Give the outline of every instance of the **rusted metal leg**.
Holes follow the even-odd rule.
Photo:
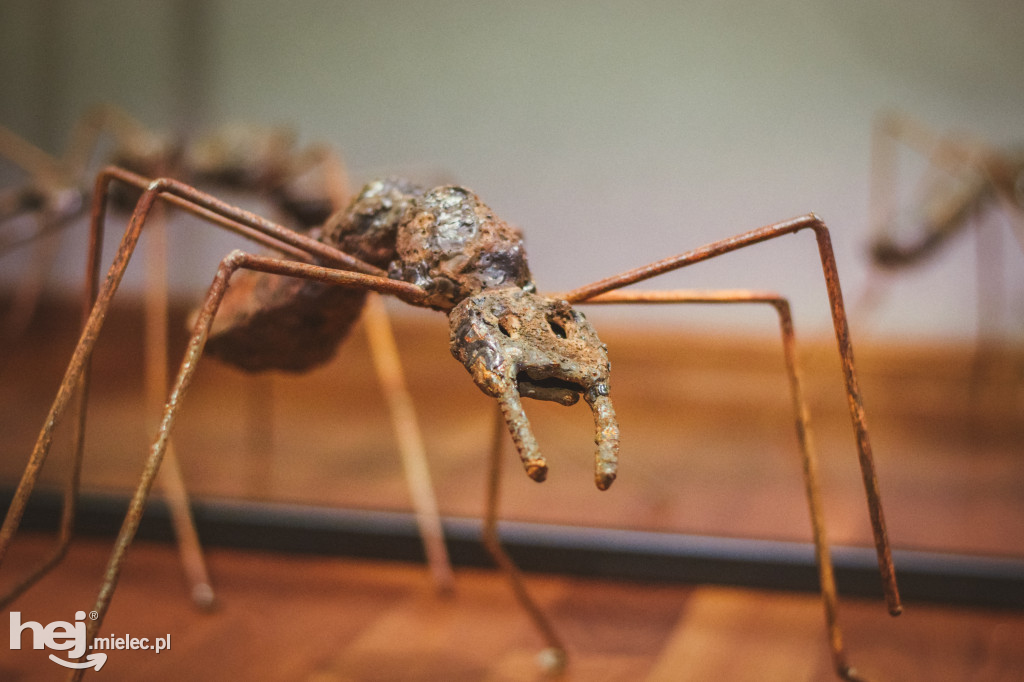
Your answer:
[[[485,547],[509,582],[515,597],[532,621],[548,647],[539,656],[540,664],[548,674],[556,675],[565,669],[567,661],[566,648],[546,616],[527,591],[521,574],[518,568],[501,545],[497,527],[497,513],[500,494],[501,459],[503,440],[505,436],[505,418],[500,408],[496,408],[491,450],[485,514],[482,535]]]
[[[814,446],[809,414],[801,383],[801,374],[796,356],[794,329],[789,304],[785,299],[778,299],[772,303],[778,312],[784,352],[803,465],[803,476],[810,513],[815,551],[828,635],[834,669],[842,679],[854,681],[864,680],[848,662],[844,650],[841,631],[838,622],[838,598],[825,523],[818,474],[818,454]]]
[[[57,424],[63,416],[77,392],[80,401],[73,439],[72,463],[64,490],[61,522],[57,545],[48,559],[13,588],[0,602],[5,606],[22,593],[61,561],[71,540],[77,503],[86,418],[91,356],[110,303],[137,242],[140,225],[134,229],[129,226],[121,246],[121,258],[112,265],[102,293],[98,295],[100,258],[107,189],[106,184],[97,183],[97,191],[93,196],[90,237],[83,302],[83,331],[53,403],[0,529],[0,564],[4,557],[16,532],[30,496],[49,451]]]
[[[223,297],[230,275],[241,265],[243,253],[234,252],[222,261],[205,300],[202,313],[196,323],[174,385],[165,407],[156,437],[144,466],[143,472],[129,505],[127,514],[117,537],[94,608],[97,617],[90,622],[87,631],[87,641],[91,641],[101,625],[114,591],[127,550],[137,531],[149,492],[169,443],[170,431],[184,395],[192,380],[216,310]],[[70,679],[79,679],[84,670],[74,670]]]
[[[587,303],[627,304],[634,303],[677,303],[729,304],[758,303],[772,305],[778,314],[785,362],[790,389],[798,441],[800,447],[804,484],[809,508],[814,546],[833,667],[842,679],[854,681],[863,680],[849,664],[844,650],[841,631],[838,622],[838,598],[821,500],[820,486],[818,482],[818,456],[814,445],[809,413],[802,389],[801,374],[796,353],[794,326],[788,301],[776,293],[743,290],[703,291],[679,290],[661,291],[612,291],[590,299]]]
[[[146,309],[146,373],[147,399],[154,410],[161,409],[166,388],[166,317],[167,303],[165,265],[166,260],[162,225],[158,225],[153,234],[154,252],[150,254]],[[84,434],[88,393],[88,357],[82,369],[81,389],[77,410],[79,417],[75,428],[72,461],[63,497],[62,513],[57,545],[49,557],[0,600],[0,604],[7,605],[57,565],[66,553],[67,546],[72,538],[84,444]],[[211,606],[213,596],[177,461],[172,459],[164,477],[172,519],[179,541],[183,562],[194,600],[201,607]],[[88,321],[96,296],[106,194],[106,183],[94,199],[83,318]],[[8,518],[20,517],[34,483],[34,478],[48,450],[48,445],[45,450],[34,455],[26,472],[32,479],[23,481],[8,514]],[[16,521],[9,526],[0,543],[0,559],[4,554],[16,527]],[[126,249],[125,267],[134,248],[134,244]],[[119,280],[124,267],[119,272],[111,271]],[[95,334],[99,334],[99,326],[95,326]]]
[[[384,301],[377,294],[369,294],[364,305],[362,317],[371,355],[382,392],[386,400],[427,560],[437,590],[442,594],[453,590],[453,575],[426,455],[426,450],[411,396],[406,384],[398,350]],[[344,162],[330,147],[318,146],[305,150],[296,160],[295,175],[319,166],[324,175],[324,189],[335,211],[345,210],[351,200],[348,173]]]
[[[571,303],[584,302],[605,293],[699,262],[745,247],[810,228],[815,234],[842,366],[852,425],[854,429],[863,481],[871,520],[876,552],[888,609],[891,615],[898,615],[902,610],[881,503],[877,480],[858,381],[855,370],[850,336],[835,259],[828,230],[823,221],[812,213],[791,220],[772,224],[600,280],[567,293],[563,297]]]
[[[440,592],[450,592],[453,587],[453,573],[444,540],[439,511],[430,476],[425,447],[412,400],[405,382],[397,347],[384,303],[378,295],[369,295],[364,306],[363,321],[378,379],[387,402],[423,544],[435,585]]]
[[[91,369],[88,355],[79,377],[79,390],[77,394],[77,418],[72,435],[71,461],[62,492],[62,509],[56,545],[46,559],[0,598],[0,608],[5,608],[53,569],[63,560],[74,534],[74,526],[79,493]],[[17,528],[49,447],[48,443],[41,452],[38,443],[16,491],[0,532],[0,564],[6,554]],[[96,278],[91,275],[87,279],[84,307],[87,312],[95,296]],[[94,273],[93,263],[98,259],[98,248],[91,251],[88,271]],[[59,417],[55,418],[51,409],[51,418],[46,422],[50,427],[50,439],[52,439],[52,429]],[[58,394],[59,398],[68,380],[66,375]],[[69,400],[74,394],[74,389],[70,388],[65,393]]]
[[[5,609],[14,601],[59,564],[66,555],[67,550],[74,533],[74,524],[77,507],[81,466],[82,440],[81,435],[84,431],[84,396],[85,390],[78,393],[78,412],[80,419],[75,431],[72,460],[62,493],[62,509],[56,544],[49,554],[41,563],[0,598],[0,609]],[[0,539],[0,562],[5,554],[17,528],[17,520],[9,526],[7,519],[11,517],[12,512],[22,513],[32,487],[23,489],[20,485],[4,523],[4,530]],[[18,505],[14,504],[17,500],[22,500]]]
[[[163,211],[156,211],[148,230],[146,286],[144,300],[145,330],[145,379],[147,412],[151,421],[160,413],[169,387],[167,366],[168,348],[168,319],[169,300],[167,282],[167,255],[166,228]],[[168,447],[158,481],[169,510],[183,568],[193,602],[201,609],[212,608],[214,601],[214,593],[192,513],[188,494],[175,449],[172,442]],[[156,424],[150,424],[155,431]]]

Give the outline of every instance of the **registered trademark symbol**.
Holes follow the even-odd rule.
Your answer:
[[[96,611],[91,611],[89,614],[89,618],[92,620],[97,620],[99,616],[98,612]]]

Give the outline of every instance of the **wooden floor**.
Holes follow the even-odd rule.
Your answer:
[[[454,595],[438,596],[425,570],[418,565],[261,554],[214,549],[208,555],[218,591],[218,607],[211,613],[200,612],[189,605],[173,547],[141,542],[133,550],[104,627],[105,635],[171,639],[167,651],[110,651],[104,669],[89,676],[98,680],[211,680],[242,679],[339,681],[544,680],[536,661],[541,642],[516,607],[502,578],[490,570],[458,569]],[[567,640],[572,661],[562,680],[599,681],[811,681],[832,679],[819,600],[814,596],[707,587],[638,584],[529,575],[529,586]],[[1024,680],[1024,613],[915,606],[897,620],[888,617],[879,603],[847,600],[840,611],[851,661],[871,679],[909,681]],[[106,542],[86,540],[77,542],[65,565],[12,606],[27,620],[70,620],[73,609],[88,609],[109,548]],[[40,651],[31,649],[26,631],[22,650],[0,653],[0,680],[59,680],[61,671]],[[8,570],[14,573],[49,546],[45,538],[33,537],[22,540]]]
[[[133,548],[104,630],[139,637],[172,636],[170,652],[113,652],[98,679],[527,680],[539,677],[534,660],[540,643],[497,573],[460,568],[454,596],[436,596],[422,566],[256,554],[213,549],[208,553],[221,605],[213,614],[197,613],[187,604],[173,547],[141,543]],[[592,484],[590,419],[585,410],[533,404],[527,407],[552,468],[550,480],[539,487],[509,465],[503,495],[504,517],[537,522],[807,541],[809,531],[779,343],[770,333],[753,339],[656,328],[641,337],[601,311],[587,312],[610,347],[614,374],[612,389],[623,432],[622,474],[609,492],[597,492]],[[994,356],[981,385],[970,385],[970,348],[858,343],[857,355],[891,537],[896,548],[1024,558],[1024,399],[1017,356]],[[205,361],[174,433],[188,486],[195,495],[366,508],[409,509],[408,497],[362,337],[356,333],[333,364],[306,377],[251,377]],[[820,602],[812,596],[681,585],[640,585],[530,574],[529,587],[552,614],[571,651],[570,680],[830,680]],[[890,620],[880,602],[843,601],[841,615],[852,663],[878,680],[1024,680],[1024,614],[908,604],[905,616]],[[491,407],[447,352],[447,331],[440,318],[415,316],[399,321],[398,333],[443,515],[479,517]],[[88,489],[125,491],[137,477],[150,433],[142,407],[137,317],[131,309],[114,313],[97,353],[84,482]],[[75,313],[59,306],[45,314],[23,342],[3,349],[0,365],[0,484],[14,485],[37,435],[74,343]],[[821,457],[828,529],[835,543],[868,545],[868,524],[834,343],[823,336],[803,339],[801,358]],[[67,620],[92,603],[110,543],[81,539],[62,568],[14,604],[27,621]],[[39,651],[0,649],[0,679],[53,679],[61,671]],[[0,588],[42,554],[47,539],[26,535],[0,571]],[[42,484],[53,485],[65,467],[66,432],[60,432]]]

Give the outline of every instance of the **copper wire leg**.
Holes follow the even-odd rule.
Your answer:
[[[450,593],[454,586],[453,571],[445,542],[437,501],[431,479],[424,441],[411,395],[406,384],[400,357],[386,306],[377,294],[369,294],[366,300],[362,316],[371,356],[382,392],[387,404],[428,565],[439,593]],[[335,211],[343,210],[351,201],[348,172],[343,160],[328,147],[317,146],[299,156],[296,172],[300,173],[312,167],[321,167],[325,177],[325,190]]]
[[[843,371],[849,408],[856,441],[883,588],[890,614],[898,615],[902,610],[881,503],[874,463],[864,414],[863,403],[855,370],[850,336],[835,259],[828,230],[823,221],[814,214],[809,214],[791,220],[772,224],[631,270],[606,278],[564,294],[564,298],[571,303],[585,302],[601,294],[748,246],[810,228],[815,234]]]
[[[151,250],[148,256],[145,313],[146,399],[151,411],[160,411],[167,388],[167,333],[166,248],[162,220],[152,230]],[[190,508],[179,465],[172,449],[169,453],[170,460],[161,477],[192,598],[202,609],[212,605],[213,594]],[[0,605],[6,606],[61,562],[72,537],[84,444],[85,413],[88,397],[87,382],[83,381],[78,404],[79,422],[74,432],[73,459],[63,497],[62,512],[57,544],[50,556],[0,600]],[[89,257],[87,293],[85,299],[86,318],[95,295],[99,254],[102,238],[94,224]],[[5,553],[9,538],[5,538],[0,557]],[[19,502],[18,507],[23,509],[24,503]]]
[[[93,319],[92,312],[98,295],[100,259],[102,240],[103,207],[106,200],[106,185],[94,199],[89,246],[87,255],[86,280],[83,292],[83,332],[21,479],[16,489],[0,530],[0,565],[8,551],[52,443],[55,428],[74,397],[78,396],[77,418],[72,436],[72,459],[62,497],[62,511],[56,546],[48,558],[0,599],[0,606],[6,607],[62,561],[73,535],[79,488],[91,369],[91,355],[103,316]]]
[[[453,574],[445,542],[436,498],[431,480],[426,450],[411,397],[405,382],[397,347],[386,308],[379,295],[372,294],[367,297],[363,313],[363,320],[373,361],[382,392],[387,402],[401,458],[428,564],[438,591],[446,593],[453,589]]]
[[[496,408],[491,447],[485,514],[482,530],[483,543],[488,552],[508,581],[516,599],[526,612],[546,644],[546,649],[541,653],[540,662],[547,673],[555,675],[563,671],[567,663],[567,654],[565,646],[546,616],[527,591],[520,571],[501,544],[497,527],[500,490],[502,444],[505,437],[505,418],[500,408]]]
[[[169,301],[167,281],[167,254],[166,227],[162,210],[154,214],[148,230],[147,266],[144,302],[145,328],[145,378],[147,414],[152,421],[161,410],[169,385],[167,364],[168,352],[168,319]],[[182,564],[193,602],[201,609],[212,608],[214,601],[214,593],[192,513],[188,494],[175,448],[169,443],[164,464],[160,471],[159,483],[168,506]]]
[[[49,448],[56,419],[63,412],[74,397],[78,396],[78,418],[72,436],[72,459],[62,496],[62,511],[56,546],[49,556],[0,599],[0,606],[5,607],[56,566],[64,557],[73,534],[82,459],[88,390],[90,349],[73,361],[77,366],[75,379],[71,381],[66,377],[59,390],[57,398],[13,498],[0,530],[0,563],[8,551]],[[30,184],[44,192],[63,189],[69,178],[78,178],[68,159],[56,159],[4,127],[0,125],[0,154],[24,170],[31,178]],[[52,221],[45,212],[39,215],[39,228],[34,236],[26,240],[4,244],[3,249],[9,249],[40,238],[31,277],[42,277],[42,269],[48,270],[56,248],[56,241],[52,233],[66,225],[67,221]],[[15,338],[27,326],[38,302],[41,287],[38,283],[21,286],[5,334]],[[94,233],[87,259],[87,274],[83,306],[85,320],[95,300],[98,286],[99,248],[100,242]],[[5,194],[0,219],[8,219],[22,210],[13,199],[17,193]]]
[[[77,506],[81,468],[85,412],[84,397],[86,392],[84,388],[77,396],[79,420],[75,428],[71,465],[63,488],[61,515],[56,544],[47,557],[0,598],[0,609],[5,609],[20,596],[57,566],[64,558],[74,534],[74,525]],[[4,523],[5,528],[0,539],[0,562],[5,554],[16,530],[16,523],[8,527],[7,517],[11,516],[10,509]],[[28,494],[23,492],[22,497],[27,502]],[[24,503],[21,503],[19,512],[23,511]],[[11,509],[15,507],[13,499]],[[82,383],[88,383],[85,378]]]
[[[778,314],[784,356],[801,456],[803,479],[809,508],[815,554],[833,667],[842,679],[853,681],[864,681],[848,663],[844,649],[841,630],[838,623],[838,597],[823,511],[818,473],[818,457],[813,438],[808,407],[803,393],[800,368],[797,357],[794,326],[788,301],[776,293],[743,290],[699,291],[681,290],[661,291],[612,291],[590,299],[587,303],[621,304],[640,303],[690,303],[723,304],[761,303],[771,305]]]
[[[162,397],[166,392],[166,315],[167,301],[165,275],[165,250],[161,226],[154,231],[154,246],[147,269],[148,278],[146,312],[147,353],[146,358],[147,376],[146,381],[150,404],[156,403],[156,410],[162,405]],[[193,587],[194,598],[200,605],[209,605],[212,596],[202,557],[176,460],[172,460],[171,467],[167,474],[168,499],[187,574]],[[73,535],[73,521],[82,453],[81,445],[88,391],[83,389],[79,403],[80,425],[76,431],[73,460],[68,487],[75,489],[65,492],[57,547],[48,559],[0,601],[3,605],[10,602],[60,562]],[[94,227],[94,247],[90,253],[89,280],[95,280],[93,261],[98,262],[98,246]],[[28,304],[27,311],[30,316],[38,297],[34,296]],[[94,293],[86,295],[86,313],[91,305]],[[55,242],[51,236],[42,243]],[[96,286],[94,281],[90,286],[94,292]],[[50,230],[41,230],[40,234],[46,234]]]

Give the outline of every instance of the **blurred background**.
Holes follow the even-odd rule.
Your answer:
[[[848,300],[863,291],[867,269],[871,127],[880,110],[898,109],[942,131],[960,130],[1003,148],[1021,140],[1024,7],[1004,0],[893,3],[873,1],[835,6],[802,0],[775,3],[770,11],[732,2],[550,3],[439,3],[183,0],[156,3],[6,0],[0,8],[0,122],[52,154],[63,151],[76,119],[97,102],[114,102],[154,130],[190,134],[235,122],[292,126],[302,143],[327,142],[344,156],[356,181],[393,173],[456,181],[474,189],[501,217],[525,229],[532,268],[541,289],[562,290],[733,234],[814,210],[831,226]],[[859,332],[899,338],[971,338],[975,332],[975,256],[968,236],[927,264],[897,277]],[[798,323],[827,325],[827,308],[811,240],[800,238],[729,256],[673,278],[673,286],[777,289],[794,300]],[[213,230],[203,231],[178,244],[172,283],[179,292],[205,288],[212,266],[197,253],[224,253]],[[1022,330],[1020,251],[1006,248],[1007,276],[1018,295],[1008,298],[1004,323]],[[80,244],[66,246],[56,285],[78,287]],[[715,315],[713,325],[749,329],[763,326],[748,315]],[[9,284],[14,268],[5,262],[3,282]]]

